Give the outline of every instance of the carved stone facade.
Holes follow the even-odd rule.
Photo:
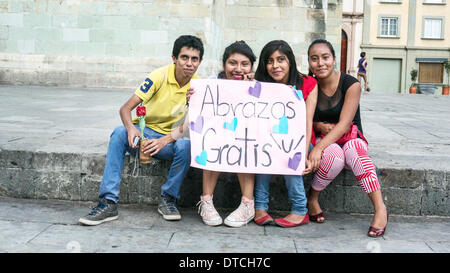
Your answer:
[[[185,34],[195,35],[201,38],[205,45],[205,53],[204,60],[199,69],[199,76],[207,77],[221,69],[221,56],[225,47],[236,40],[245,40],[252,48],[257,56],[266,43],[274,39],[285,39],[295,51],[300,71],[307,73],[308,69],[306,49],[315,38],[326,38],[335,45],[336,51],[340,53],[340,42],[342,14],[342,5],[340,0],[213,0],[99,0],[95,1],[67,0],[0,0],[0,84],[46,85],[86,87],[135,88],[149,72],[156,68],[171,62],[171,52],[174,40],[179,36]]]

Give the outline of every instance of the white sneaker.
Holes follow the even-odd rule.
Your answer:
[[[254,200],[251,200],[243,196],[240,204],[239,207],[228,216],[224,221],[225,225],[232,227],[241,227],[245,225],[253,219],[255,215],[254,202]]]
[[[199,206],[198,212],[202,218],[203,221],[206,225],[213,226],[221,225],[223,221],[222,219],[216,210],[213,204],[212,196],[208,195],[204,196],[201,196],[201,200],[197,203],[197,206]]]

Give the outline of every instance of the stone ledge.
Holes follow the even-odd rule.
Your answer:
[[[0,196],[37,199],[56,199],[78,201],[96,201],[105,162],[105,154],[48,153],[6,150],[0,150]],[[391,214],[412,215],[427,215],[450,216],[449,192],[450,188],[450,175],[447,171],[383,168],[377,170],[385,202]],[[134,159],[126,155],[121,186],[120,199],[122,203],[142,203],[156,205],[158,201],[161,186],[165,181],[170,166],[170,162],[154,159],[152,163],[139,167],[139,175],[133,175]],[[327,211],[349,213],[374,213],[370,200],[358,184],[352,172],[345,169],[327,188],[320,196],[321,207]],[[219,177],[214,196],[215,207],[234,209],[239,203],[241,195],[236,174],[224,173]],[[198,169],[191,168],[181,189],[180,207],[195,207],[201,193],[202,172]],[[282,176],[273,176],[270,186],[271,192],[269,205],[271,209],[289,211],[290,204]],[[310,187],[312,176],[307,174],[304,179],[306,191]]]

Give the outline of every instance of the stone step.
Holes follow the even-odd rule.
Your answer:
[[[71,201],[96,201],[105,163],[105,154],[91,154],[23,151],[2,149],[0,153],[0,196],[19,198],[73,200]],[[449,196],[450,174],[444,170],[397,168],[377,168],[385,204],[391,214],[424,216],[434,215],[439,216],[450,216]],[[154,159],[152,163],[140,166],[134,163],[134,158],[127,154],[124,165],[123,178],[120,189],[120,203],[157,204],[161,186],[165,181],[171,162]],[[345,170],[320,194],[320,204],[325,211],[341,213],[373,213],[373,207],[368,197],[358,184],[351,170]],[[242,196],[236,174],[223,173],[219,178],[214,195],[214,202],[217,208],[236,208]],[[182,186],[179,205],[183,207],[194,207],[198,201],[202,190],[202,170],[191,168]],[[272,176],[269,209],[290,211],[290,203],[284,181],[283,176]],[[309,191],[312,175],[306,175],[304,179],[305,189]]]

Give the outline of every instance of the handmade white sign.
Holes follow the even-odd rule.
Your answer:
[[[189,123],[191,143],[191,166],[202,169],[225,172],[242,173],[254,173],[301,175],[305,167],[306,129],[306,123],[305,104],[301,92],[283,84],[233,80],[205,79],[191,79],[191,86],[195,91],[189,101]]]

